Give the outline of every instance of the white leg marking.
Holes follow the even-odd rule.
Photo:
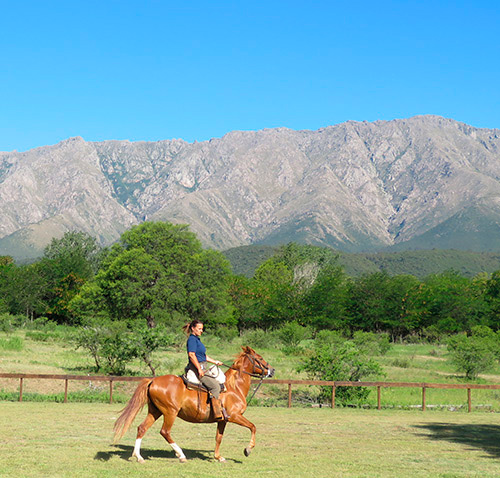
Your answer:
[[[136,439],[136,440],[133,453],[132,456],[133,457],[135,456],[140,463],[144,462],[144,460],[142,456],[140,454],[140,450],[142,439]]]
[[[181,448],[175,443],[171,443],[170,445],[175,452],[177,457],[181,460],[185,460],[186,458]]]

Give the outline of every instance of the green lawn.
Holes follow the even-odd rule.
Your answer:
[[[293,476],[308,477],[442,477],[500,477],[500,415],[488,413],[467,414],[444,412],[423,413],[418,411],[339,409],[269,408],[251,407],[245,415],[257,425],[257,446],[247,459],[242,453],[250,437],[249,431],[229,423],[220,451],[227,460],[224,464],[213,461],[215,425],[193,425],[179,420],[174,424],[173,437],[183,449],[188,459],[186,464],[179,463],[171,449],[159,434],[160,423],[153,426],[143,440],[142,453],[146,460],[144,464],[129,460],[135,439],[135,425],[117,446],[111,444],[113,423],[120,409],[118,405],[95,404],[15,403],[0,403],[0,432],[2,439],[0,458],[0,476],[5,477],[121,477],[156,478],[160,476],[183,477],[235,477],[272,476],[276,478]],[[145,415],[143,411],[135,424]]]

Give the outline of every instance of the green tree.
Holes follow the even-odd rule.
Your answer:
[[[102,251],[94,238],[83,232],[70,231],[65,233],[62,238],[54,238],[44,251],[44,257],[37,263],[46,283],[43,294],[46,307],[44,314],[60,322],[72,322],[72,315],[69,305],[71,301],[78,293],[85,282],[92,279],[98,268]]]
[[[349,323],[351,330],[359,330],[390,333],[394,336],[407,334],[412,326],[403,319],[403,302],[408,293],[419,281],[412,276],[401,276],[391,277],[385,272],[377,272],[370,274],[364,275],[350,283],[347,311]]]
[[[199,241],[186,225],[177,225],[159,222],[146,222],[123,233],[119,243],[114,246],[103,260],[101,269],[95,278],[94,287],[82,289],[81,297],[75,299],[74,304],[81,312],[84,308],[87,315],[103,313],[114,319],[147,323],[150,328],[154,327],[159,319],[173,321],[180,319],[184,321],[195,318],[211,324],[226,324],[232,322],[232,311],[229,305],[228,285],[230,274],[230,267],[223,255],[217,252],[203,249]],[[95,304],[93,311],[87,295],[91,295]]]
[[[487,321],[487,304],[484,298],[483,290],[480,282],[465,278],[452,271],[428,276],[419,287],[414,288],[408,296],[405,307],[406,314],[419,317],[419,328],[434,326],[442,333],[455,333],[469,330],[474,326]]]

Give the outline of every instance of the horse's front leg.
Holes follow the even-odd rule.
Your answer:
[[[251,430],[251,437],[249,445],[244,450],[244,454],[248,457],[255,446],[256,428],[254,424],[241,415],[231,415],[229,421],[245,427]]]
[[[220,447],[224,432],[227,422],[225,421],[219,421],[217,424],[216,441],[216,445],[214,455],[215,459],[220,462],[225,462],[226,460],[220,454]]]

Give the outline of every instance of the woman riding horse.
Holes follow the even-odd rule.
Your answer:
[[[164,419],[160,433],[172,447],[180,461],[185,462],[186,458],[181,448],[176,444],[171,435],[171,429],[177,416],[186,421],[196,423],[212,423],[216,421],[207,402],[207,393],[188,389],[181,377],[174,375],[167,375],[148,379],[143,379],[114,425],[115,437],[115,442],[124,435],[143,406],[148,403],[148,413],[144,421],[139,425],[133,455],[141,464],[144,460],[140,453],[142,439],[146,432],[162,414]],[[242,347],[243,350],[226,373],[226,391],[223,395],[222,401],[229,414],[228,421],[222,420],[217,422],[215,459],[219,461],[225,461],[219,451],[224,431],[228,422],[249,428],[251,432],[250,444],[244,450],[245,457],[249,455],[255,444],[256,426],[243,416],[247,406],[246,397],[250,388],[252,377],[264,378],[274,376],[274,370],[262,357],[249,347]]]

